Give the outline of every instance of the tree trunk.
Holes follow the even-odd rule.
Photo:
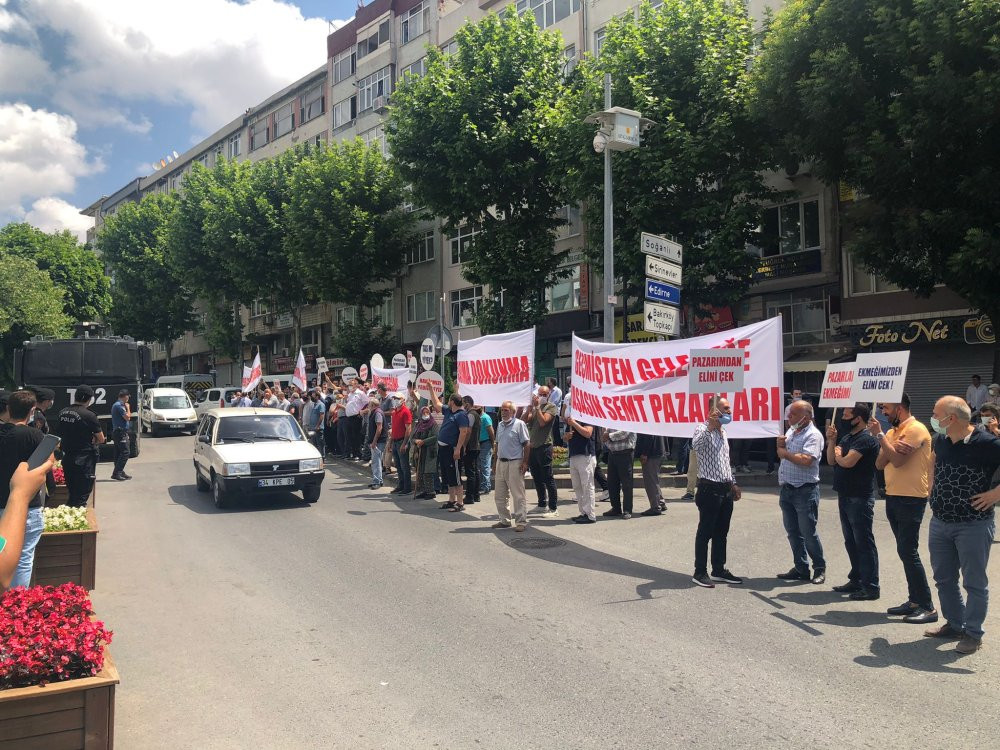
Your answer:
[[[294,322],[294,336],[293,345],[290,351],[293,357],[297,357],[298,350],[301,348],[302,335],[301,322],[301,314],[302,306],[297,306],[292,309],[292,311]]]
[[[168,339],[164,342],[164,346],[166,355],[166,374],[170,374],[170,364],[172,356],[172,340]]]

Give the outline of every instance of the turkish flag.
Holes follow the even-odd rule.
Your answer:
[[[290,383],[293,386],[297,386],[301,391],[305,391],[306,387],[306,367],[305,358],[303,352],[300,347],[296,363]]]

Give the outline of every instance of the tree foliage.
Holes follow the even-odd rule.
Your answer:
[[[480,230],[471,245],[462,248],[463,273],[470,282],[490,286],[480,311],[480,323],[485,331],[512,330],[536,324],[545,313],[544,290],[558,279],[562,254],[553,252],[558,209],[565,203],[553,165],[552,150],[557,133],[556,108],[565,88],[562,72],[564,62],[563,45],[558,34],[538,31],[531,13],[519,17],[512,6],[501,14],[490,14],[478,22],[465,24],[456,35],[457,52],[448,58],[434,46],[428,49],[426,76],[405,78],[394,93],[387,128],[391,150],[405,181],[412,184],[417,201],[445,219],[451,229],[467,222]]]
[[[763,135],[750,119],[746,105],[749,91],[747,65],[753,45],[752,25],[742,5],[725,0],[665,0],[657,10],[642,4],[638,19],[629,13],[609,23],[600,57],[584,59],[572,76],[569,91],[560,108],[560,170],[573,197],[585,204],[591,255],[597,259],[603,250],[603,159],[593,152],[594,126],[581,122],[589,113],[604,110],[603,79],[605,72],[612,74],[613,105],[635,110],[656,123],[644,133],[640,147],[613,155],[615,273],[635,291],[645,275],[639,235],[644,231],[669,236],[684,244],[683,301],[699,306],[732,304],[750,287],[756,259],[745,251],[755,237],[760,218],[760,203],[772,197],[760,174],[768,165]]]
[[[101,319],[110,308],[109,282],[100,259],[87,247],[81,244],[71,232],[47,233],[25,223],[11,223],[0,229],[0,250],[10,256],[20,257],[29,260],[39,269],[47,273],[63,301],[64,312],[74,321],[87,321]]]
[[[368,362],[375,353],[382,354],[393,351],[398,348],[390,327],[383,324],[381,320],[369,316],[364,312],[364,308],[359,308],[356,321],[341,322],[334,335],[334,342],[338,355],[355,364]]]
[[[166,235],[177,200],[174,195],[153,193],[143,198],[141,202],[123,204],[114,215],[108,217],[98,237],[98,248],[112,272],[112,306],[108,318],[115,330],[143,340],[161,342],[170,351],[171,342],[196,326],[193,308],[194,297],[187,284],[191,273],[179,273],[175,264],[171,263],[166,248]]]
[[[829,183],[842,182],[855,189],[861,198],[846,215],[845,244],[854,257],[873,272],[921,295],[930,295],[936,283],[944,283],[997,322],[1000,318],[1000,300],[991,283],[1000,253],[1000,195],[995,188],[1000,176],[1000,10],[993,0],[796,0],[776,16],[755,66],[755,114],[776,136],[787,160],[810,159],[814,173]]]

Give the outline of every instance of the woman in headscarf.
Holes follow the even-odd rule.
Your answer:
[[[411,463],[415,468],[416,474],[415,499],[434,499],[436,495],[434,487],[434,479],[437,471],[438,433],[438,425],[432,416],[430,407],[426,405],[420,408],[419,418],[414,426],[411,441]]]

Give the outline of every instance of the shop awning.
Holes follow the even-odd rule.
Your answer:
[[[784,362],[784,372],[808,372],[825,371],[828,363],[828,360],[793,360]]]

